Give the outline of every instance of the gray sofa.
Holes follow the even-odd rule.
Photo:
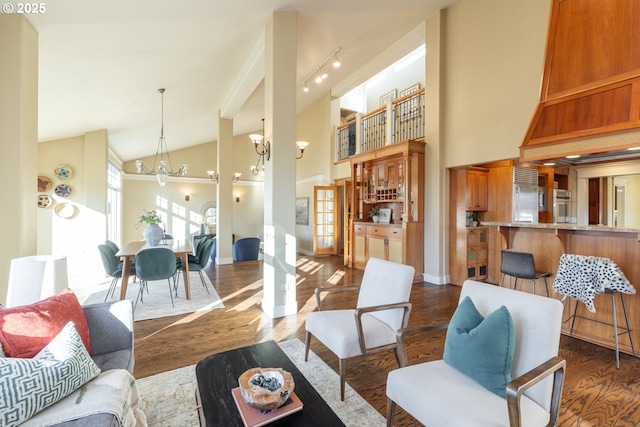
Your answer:
[[[133,309],[131,300],[102,303],[82,306],[89,326],[93,359],[103,372],[112,369],[125,369],[133,373],[134,364]],[[97,414],[58,424],[55,426],[62,427],[114,427],[119,426],[116,416],[112,414]]]

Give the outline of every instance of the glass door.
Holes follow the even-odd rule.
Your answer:
[[[337,186],[314,186],[314,255],[337,255],[338,251],[338,245],[337,236],[339,224],[336,221],[336,215],[341,213],[340,200],[336,197],[337,193]]]

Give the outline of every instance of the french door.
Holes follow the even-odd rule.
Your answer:
[[[338,240],[340,224],[336,220],[337,215],[341,214],[340,200],[337,196],[337,186],[314,186],[314,255],[337,255],[339,242]]]

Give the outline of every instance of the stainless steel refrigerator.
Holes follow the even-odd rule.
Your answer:
[[[538,170],[518,167],[513,167],[513,189],[512,218],[513,222],[538,223]]]

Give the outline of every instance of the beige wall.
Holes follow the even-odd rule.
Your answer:
[[[76,288],[93,283],[99,278],[104,276],[104,271],[96,245],[104,242],[106,235],[106,194],[107,132],[103,130],[89,133],[81,136],[46,142],[38,143],[38,174],[49,178],[52,182],[52,188],[46,192],[53,200],[51,207],[38,209],[37,214],[38,231],[37,254],[65,255],[67,259],[67,267],[70,287]],[[65,218],[56,214],[56,207],[64,204],[71,206],[75,213],[71,218]],[[57,177],[55,171],[61,165],[67,166],[73,171],[70,179],[64,180]],[[60,184],[67,184],[73,192],[66,198],[55,195],[55,187]]]
[[[454,4],[446,10],[444,30],[444,108],[445,167],[450,167],[516,157],[539,99],[539,92],[542,74],[550,1],[536,0],[513,1],[509,0],[463,0]]]

